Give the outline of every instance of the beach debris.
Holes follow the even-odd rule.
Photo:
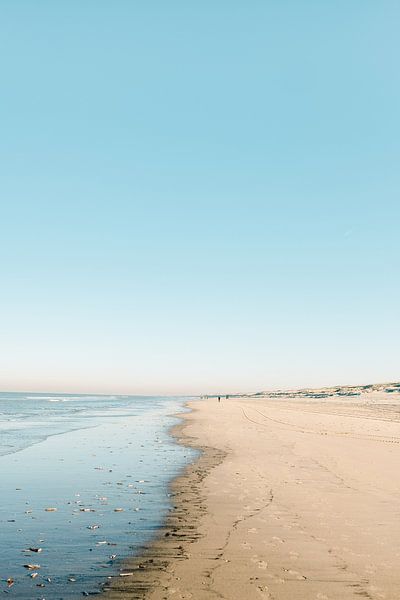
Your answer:
[[[38,573],[36,572],[34,572],[30,574],[30,576],[32,579],[36,579],[34,578],[38,577]]]
[[[73,577],[69,577],[68,580],[70,582],[76,582],[76,579]]]
[[[80,512],[95,512],[95,509],[87,508],[80,508],[80,510],[79,508]]]
[[[111,556],[110,554],[110,559],[113,560],[118,556],[116,554],[112,554]]]
[[[44,511],[49,512],[56,512],[58,509],[54,507],[48,507],[44,509],[46,510]]]
[[[34,564],[25,564],[24,567],[25,568],[29,570],[36,570],[41,568],[40,565]]]
[[[109,543],[105,540],[103,541],[99,541],[98,540],[97,545],[104,545]]]
[[[6,580],[7,586],[8,588],[12,587],[14,584],[14,580],[13,578],[9,578]]]
[[[132,572],[120,572],[119,575],[121,577],[129,576],[133,576],[135,574]]]
[[[101,525],[95,524],[93,525],[87,526],[87,529],[91,530],[95,530],[101,527],[99,526]]]
[[[42,548],[38,547],[39,548],[33,547],[29,547],[29,549],[28,550],[35,553],[38,553],[42,552]]]
[[[124,512],[124,509],[122,508],[116,508],[115,507],[114,512]]]

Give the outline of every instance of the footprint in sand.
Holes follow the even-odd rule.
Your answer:
[[[249,530],[248,528],[248,533],[254,534],[258,533],[258,530],[255,528],[250,528]]]
[[[298,572],[294,570],[290,569],[284,569],[288,574],[294,577],[298,580],[306,580],[306,577],[302,575]]]
[[[316,596],[316,600],[329,600],[329,598],[326,594],[319,592]]]
[[[257,590],[262,597],[267,599],[271,598],[271,596],[269,591],[268,586],[257,586]]]
[[[258,568],[265,570],[268,568],[268,563],[265,561],[259,561],[258,564]]]
[[[243,542],[242,544],[241,542],[241,547],[244,549],[248,550],[252,549],[252,546],[247,542]]]

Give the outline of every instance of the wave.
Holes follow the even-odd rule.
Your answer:
[[[115,400],[119,397],[115,396],[84,396],[86,395],[78,396],[38,396],[26,396],[25,398],[28,400],[43,400],[51,402],[66,402],[94,400],[104,399],[105,400]]]

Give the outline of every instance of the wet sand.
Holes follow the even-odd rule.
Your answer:
[[[400,597],[400,479],[400,394],[383,391],[364,393],[356,397],[242,397],[217,402],[215,398],[191,404],[193,411],[175,433],[182,443],[203,448],[202,457],[174,482],[172,489],[175,508],[158,540],[144,550],[141,558],[127,562],[124,569],[130,575],[114,578],[104,596],[110,600],[130,598],[210,600],[216,598],[231,600],[255,599],[294,600],[343,600],[360,598],[396,600]]]

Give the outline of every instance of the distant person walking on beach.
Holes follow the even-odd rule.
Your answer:
[[[219,395],[218,397],[218,401],[219,403],[221,399]]]

